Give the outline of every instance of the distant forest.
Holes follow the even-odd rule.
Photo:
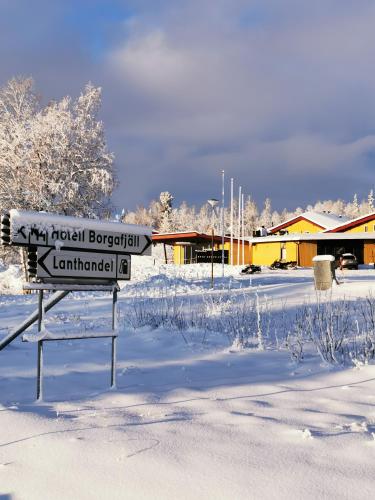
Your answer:
[[[214,213],[208,202],[199,207],[183,202],[175,208],[173,201],[174,197],[168,192],[162,192],[158,200],[152,200],[148,207],[140,206],[134,211],[123,212],[122,220],[128,223],[148,225],[161,232],[194,230],[200,232],[209,232],[214,225],[215,231],[220,231],[221,224],[220,207]],[[345,216],[351,219],[374,211],[374,196],[372,189],[366,199],[359,201],[356,193],[349,203],[341,199],[320,201],[305,207],[297,207],[293,212],[285,209],[280,212],[272,209],[272,201],[267,197],[261,208],[255,202],[249,195],[244,202],[243,216],[244,224],[244,234],[250,234],[259,226],[271,227],[302,213],[306,211],[313,211],[323,213],[330,213],[341,216]],[[238,200],[234,201],[234,224],[233,233],[238,235]],[[230,233],[230,207],[226,207],[224,212],[225,228],[226,232]]]

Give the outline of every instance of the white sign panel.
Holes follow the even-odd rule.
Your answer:
[[[48,214],[10,210],[11,228],[11,244],[24,246],[51,247],[67,249],[88,250],[112,253],[125,253],[139,255],[151,255],[151,229],[143,226],[129,225],[116,222],[108,222],[75,217],[55,216]]]
[[[51,248],[46,248],[40,247],[37,251],[37,277],[42,279],[45,278],[72,278],[120,280],[129,280],[131,268],[131,255],[101,253],[72,251],[68,250],[58,250]]]

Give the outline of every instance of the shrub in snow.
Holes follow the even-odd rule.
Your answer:
[[[21,272],[19,266],[14,265],[10,265],[8,269],[3,270],[3,266],[0,271],[0,294],[12,294],[21,293],[22,289],[22,277]]]
[[[144,327],[157,328],[161,327],[177,331],[187,340],[183,332],[190,330],[202,332],[202,340],[205,341],[208,333],[215,333],[224,334],[228,339],[228,343],[238,348],[264,348],[265,339],[268,339],[270,326],[270,312],[267,305],[249,294],[233,297],[226,291],[221,291],[217,294],[206,293],[194,301],[189,297],[169,295],[167,290],[160,290],[160,297],[148,297],[144,295],[133,297],[131,311],[126,320],[129,326],[135,329]]]
[[[259,292],[232,293],[231,290],[201,291],[198,295],[174,294],[170,283],[159,277],[160,283],[157,296],[154,289],[141,288],[133,295],[131,311],[127,310],[124,319],[131,328],[163,328],[179,333],[187,343],[189,336],[198,333],[204,343],[209,335],[224,335],[232,347],[236,349],[252,348],[263,349],[288,349],[294,362],[302,362],[307,350],[315,349],[323,361],[333,364],[355,363],[356,365],[367,363],[375,357],[375,299],[370,295],[364,300],[353,301],[343,300],[333,301],[331,294],[316,303],[302,305],[292,309],[287,309],[287,302],[276,304],[269,303],[267,297]]]

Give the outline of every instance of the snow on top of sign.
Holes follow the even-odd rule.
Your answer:
[[[41,229],[53,227],[60,230],[71,229],[80,230],[85,229],[89,229],[112,232],[117,232],[141,235],[151,236],[152,232],[152,228],[147,226],[131,224],[124,224],[120,222],[112,221],[105,221],[101,220],[52,214],[44,212],[25,211],[16,209],[11,209],[10,214],[13,230],[21,225],[32,226],[36,225]]]

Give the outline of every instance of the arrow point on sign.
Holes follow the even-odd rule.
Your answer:
[[[22,226],[22,227],[18,229],[17,234],[21,234],[25,239],[27,238],[26,234],[24,232],[25,226]]]
[[[46,258],[50,253],[53,249],[54,248],[50,248],[47,252],[42,255],[37,261],[37,264],[50,276],[52,276],[45,264],[44,262]]]
[[[142,250],[140,254],[142,255],[148,247],[150,247],[152,243],[152,240],[148,237],[150,236],[144,235],[146,240],[146,243]]]

